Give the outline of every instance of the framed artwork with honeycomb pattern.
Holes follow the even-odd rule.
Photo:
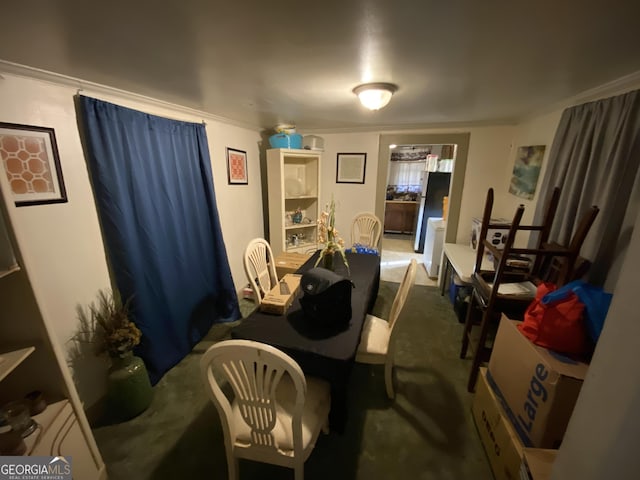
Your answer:
[[[3,171],[17,207],[25,206],[67,202],[66,192],[53,128],[6,123],[0,122],[0,157]]]
[[[227,157],[228,184],[248,185],[247,160],[247,155],[245,151],[243,151],[227,147],[226,149]]]

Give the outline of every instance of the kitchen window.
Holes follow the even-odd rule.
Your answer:
[[[419,187],[421,182],[421,175],[426,166],[426,161],[391,161],[390,166],[388,184],[392,186],[409,188],[414,186]]]

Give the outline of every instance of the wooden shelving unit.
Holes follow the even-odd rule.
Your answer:
[[[0,304],[2,308],[2,318],[0,324],[0,404],[23,399],[29,392],[40,391],[48,405],[41,413],[33,416],[37,428],[23,439],[27,449],[25,455],[44,456],[69,456],[73,457],[72,474],[76,480],[106,480],[106,469],[69,373],[61,350],[56,343],[54,328],[43,314],[29,276],[29,264],[21,254],[19,240],[14,231],[8,206],[12,205],[3,189],[0,193]]]
[[[317,222],[320,211],[320,170],[321,154],[314,151],[290,149],[269,149],[267,153],[267,166],[269,213],[269,241],[275,256],[283,252],[304,252],[317,249]],[[291,216],[298,208],[302,211],[303,217],[301,223],[294,223]]]
[[[24,360],[35,350],[34,346],[17,350],[11,351],[4,353],[0,353],[0,381],[2,380],[10,373]]]

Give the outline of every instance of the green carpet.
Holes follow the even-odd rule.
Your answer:
[[[491,479],[492,475],[470,413],[472,397],[466,390],[470,361],[458,358],[462,330],[446,297],[441,297],[435,287],[414,286],[398,323],[395,379],[396,399],[391,401],[386,398],[382,367],[357,364],[353,370],[349,390],[349,417],[345,433],[321,434],[315,449],[305,465],[305,479],[436,479],[440,480]],[[227,479],[223,438],[217,411],[206,395],[200,380],[199,356],[214,342],[228,337],[232,324],[214,326],[205,339],[154,387],[155,396],[151,407],[137,418],[124,423],[96,428],[94,433],[111,479]],[[240,479],[293,479],[293,470],[249,461],[240,461]],[[373,314],[386,319],[398,284],[382,282]]]

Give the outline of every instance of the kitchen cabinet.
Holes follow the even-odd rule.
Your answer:
[[[13,268],[5,269],[0,277],[0,374],[0,406],[10,401],[24,399],[28,392],[41,391],[47,404],[43,412],[33,417],[37,425],[36,429],[24,439],[26,455],[41,456],[72,456],[72,477],[77,480],[106,479],[106,469],[96,444],[66,363],[62,350],[56,342],[52,325],[43,314],[29,277],[28,268],[15,241],[5,198],[0,194],[0,216],[4,222],[7,242],[3,246],[4,252],[12,252],[2,257],[12,259]]]
[[[320,170],[321,154],[315,151],[292,149],[268,149],[267,154],[267,171],[269,214],[269,241],[274,255],[286,252],[294,252],[303,253],[317,250],[317,221],[321,210],[319,205],[320,191]],[[298,209],[302,214],[298,217],[293,216]]]
[[[384,231],[386,232],[412,234],[415,230],[416,216],[418,203],[413,201],[392,201],[385,201]]]

